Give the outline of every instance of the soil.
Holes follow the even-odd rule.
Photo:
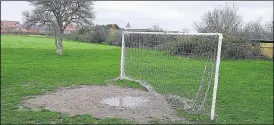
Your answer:
[[[106,86],[81,86],[66,88],[57,89],[56,92],[44,95],[37,96],[33,98],[23,101],[22,104],[27,107],[35,109],[47,109],[52,111],[61,112],[71,116],[79,114],[90,114],[94,117],[99,118],[113,117],[118,118],[123,118],[138,122],[139,123],[149,123],[149,121],[157,119],[161,121],[173,121],[177,123],[186,123],[184,118],[176,116],[176,111],[170,107],[170,106],[162,95],[149,92],[137,89],[129,88],[123,88],[112,85],[108,85]],[[110,98],[116,98],[119,97],[138,97],[143,98],[147,100],[139,105],[133,107],[121,106],[111,106],[107,104],[102,103],[102,99],[103,100]]]

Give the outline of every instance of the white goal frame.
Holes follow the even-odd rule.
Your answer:
[[[215,110],[216,100],[218,84],[219,72],[220,61],[221,51],[223,35],[222,33],[178,33],[160,32],[139,32],[123,31],[122,34],[121,55],[120,71],[120,75],[119,79],[125,79],[132,80],[127,78],[124,70],[125,62],[125,42],[124,38],[125,34],[156,34],[179,35],[186,35],[191,36],[189,35],[196,36],[218,36],[218,44],[217,53],[216,62],[215,71],[214,82],[213,93],[210,117],[211,120],[214,120],[215,116]],[[145,87],[147,87],[146,85]]]

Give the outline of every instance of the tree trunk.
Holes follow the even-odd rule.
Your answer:
[[[57,44],[56,48],[57,46],[56,51],[57,55],[60,56],[62,55],[62,35],[60,34],[58,34],[57,39]]]
[[[57,38],[56,34],[54,34],[55,36],[55,46],[57,49]]]

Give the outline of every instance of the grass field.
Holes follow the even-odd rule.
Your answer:
[[[34,37],[5,35],[1,35],[1,123],[13,123],[17,124],[28,123],[103,123],[133,123],[119,118],[98,119],[94,118],[89,115],[79,115],[70,117],[63,114],[46,110],[34,111],[19,110],[18,103],[28,96],[36,95],[52,91],[61,86],[69,86],[79,84],[88,84],[99,85],[106,84],[106,81],[115,78],[119,76],[120,56],[120,48],[118,47],[105,45],[82,43],[71,41],[64,41],[63,56],[55,56],[54,39]],[[218,117],[213,123],[237,124],[242,123],[250,124],[255,123],[273,124],[273,65],[271,61],[249,60],[239,60],[235,61],[229,60],[222,60],[220,68],[220,76],[217,100],[216,111]],[[169,92],[177,86],[167,88],[163,85],[154,85],[156,90],[162,93]],[[127,82],[118,82],[118,85],[125,86],[138,87]],[[178,111],[179,114],[184,114],[190,120],[196,119],[196,116],[187,116],[184,112]],[[181,89],[174,91],[180,93]]]

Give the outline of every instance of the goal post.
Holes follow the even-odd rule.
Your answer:
[[[218,35],[219,36],[218,45],[217,53],[216,62],[215,75],[214,82],[213,95],[212,104],[211,111],[211,115],[210,119],[213,120],[214,120],[215,114],[215,110],[216,100],[217,92],[219,77],[219,68],[220,64],[221,50],[223,36],[220,32]]]
[[[197,70],[196,74],[203,70],[202,76],[202,80],[200,80],[200,76],[198,77],[192,77],[201,81],[199,86],[199,90],[197,93],[196,100],[200,95],[199,103],[199,107],[204,107],[203,105],[206,101],[207,95],[210,88],[211,83],[210,81],[212,73],[214,73],[214,80],[211,104],[210,115],[210,119],[214,121],[215,115],[215,109],[217,93],[220,61],[222,41],[223,37],[222,33],[181,33],[159,32],[139,32],[123,31],[122,34],[121,51],[120,74],[119,79],[135,80],[136,82],[145,81],[150,85],[149,77],[156,77],[158,78],[155,83],[160,83],[159,79],[163,79],[167,81],[168,77],[164,79],[161,75],[158,77],[156,72],[166,72],[172,70],[166,67],[176,62],[173,57],[191,58],[194,56],[199,58],[202,57],[206,57],[207,60],[201,59],[206,61],[204,69]],[[156,59],[163,62],[160,63],[166,65],[159,65],[155,59],[155,64],[152,59],[154,55],[160,58]],[[196,38],[197,42],[196,41],[194,45],[189,37],[200,37],[202,38]],[[182,54],[183,52],[176,53],[176,52],[173,53],[170,51],[176,47],[176,51],[183,51],[188,54]],[[136,69],[141,69],[132,73],[128,76],[126,69],[132,71]],[[139,65],[141,59],[138,58],[145,58],[141,60],[152,60],[152,61],[143,63]],[[184,42],[182,46],[179,45],[182,44],[181,39],[185,39],[190,39],[188,42]],[[169,81],[178,82],[179,79],[170,78]],[[172,53],[171,55],[167,56],[161,52]],[[212,36],[217,38],[216,42],[212,38],[206,38]],[[126,67],[126,61],[130,60],[128,62],[130,66]],[[132,50],[128,50],[130,53],[127,54],[127,49],[128,48]],[[143,53],[144,55],[139,56],[138,53]],[[174,71],[174,74],[180,72],[182,71]],[[143,75],[142,71],[148,73]],[[207,41],[205,42],[201,42],[199,45],[199,41]],[[208,50],[210,54],[205,54]],[[128,54],[129,59],[125,58]],[[215,69],[214,72],[209,69]],[[201,93],[206,93],[205,95],[201,95]],[[149,54],[147,53],[156,53],[156,54]],[[154,70],[157,68],[162,70]],[[138,37],[133,36],[138,34]],[[199,61],[194,62],[199,64]],[[191,72],[191,69],[186,70]],[[190,72],[185,72],[184,75]],[[215,42],[206,42],[208,41],[213,41]],[[170,60],[174,62],[171,63]],[[141,77],[136,77],[139,75]],[[192,68],[196,66],[190,67]],[[208,64],[211,63],[211,65]]]
[[[125,35],[125,32],[122,32],[122,36],[121,51],[121,61],[120,65],[121,63],[120,72],[120,79],[124,79],[125,75],[124,69],[125,55],[125,43],[124,39]]]

